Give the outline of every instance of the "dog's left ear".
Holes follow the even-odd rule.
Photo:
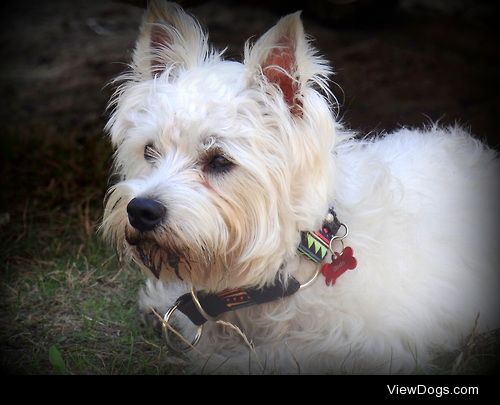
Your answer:
[[[245,49],[245,64],[249,70],[252,79],[264,79],[265,83],[278,87],[292,114],[296,116],[302,116],[302,97],[305,89],[312,84],[317,84],[324,89],[327,85],[327,77],[332,72],[327,63],[317,55],[315,50],[308,41],[305,35],[299,11],[284,17],[273,27],[269,30],[252,46],[247,43]]]
[[[159,0],[150,0],[145,13],[133,57],[134,69],[142,79],[148,79],[169,69],[175,73],[176,69],[193,67],[198,65],[214,54],[208,44],[207,36],[196,19],[187,13],[177,4]]]

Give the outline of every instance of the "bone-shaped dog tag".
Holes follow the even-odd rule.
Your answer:
[[[322,266],[321,271],[325,277],[325,281],[328,286],[333,286],[338,278],[345,272],[350,269],[355,269],[357,265],[357,261],[353,254],[353,249],[350,247],[345,247],[342,252],[334,254],[334,257],[331,263],[327,263]]]

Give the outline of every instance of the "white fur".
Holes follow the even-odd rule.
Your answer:
[[[182,283],[166,265],[157,281],[150,279],[141,295],[141,307],[164,311],[192,284],[197,290],[220,291],[230,287],[261,286],[272,281],[280,270],[305,282],[317,267],[296,253],[301,231],[318,229],[330,205],[351,231],[345,243],[354,249],[359,267],[344,274],[332,288],[321,279],[287,299],[228,313],[221,318],[238,326],[256,346],[254,353],[233,330],[208,321],[201,342],[192,353],[193,371],[403,373],[431,370],[435,351],[458,349],[479,315],[479,331],[498,327],[499,297],[498,213],[500,168],[497,154],[459,127],[415,129],[402,129],[382,137],[358,140],[334,120],[328,99],[322,95],[330,69],[306,40],[298,13],[285,17],[253,46],[247,44],[244,64],[222,60],[222,55],[209,48],[206,35],[179,6],[152,1],[141,31],[131,69],[113,100],[114,111],[108,126],[116,153],[116,171],[122,181],[111,188],[102,229],[118,248],[145,269],[126,241],[127,204],[133,197],[152,196],[167,206],[168,222],[149,237],[162,247],[174,245],[184,251],[192,269],[181,266]],[[292,114],[278,86],[266,80],[265,60],[284,34],[294,45],[295,69],[283,72],[296,82],[301,114]],[[203,170],[203,154],[216,147],[236,162],[233,170],[221,176]],[[168,35],[160,49],[150,49],[151,24],[160,24]],[[154,163],[144,161],[144,145],[154,143],[159,155]],[[192,335],[194,328],[185,318],[178,326],[187,337]]]

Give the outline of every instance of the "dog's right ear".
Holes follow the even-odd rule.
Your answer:
[[[261,81],[278,89],[289,108],[292,115],[299,117],[303,115],[302,102],[306,89],[314,85],[328,94],[328,77],[331,73],[331,69],[326,61],[318,54],[306,36],[300,16],[301,12],[296,12],[280,19],[277,24],[267,31],[253,46],[248,41],[245,47],[245,65],[249,73],[251,81],[257,82]]]
[[[209,57],[212,53],[208,44],[208,39],[197,20],[188,14],[178,5],[164,1],[156,0],[151,0],[145,13],[133,57],[134,71],[139,74],[140,79],[149,79],[167,70],[173,75],[179,69],[193,67],[200,64]]]

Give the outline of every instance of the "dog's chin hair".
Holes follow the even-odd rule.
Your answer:
[[[245,277],[238,277],[239,273],[234,271],[234,267],[227,263],[227,256],[216,257],[207,250],[195,250],[172,245],[163,245],[154,240],[150,239],[128,246],[126,256],[143,269],[146,269],[157,278],[166,283],[182,281],[188,283],[196,289],[211,292],[215,292],[244,285]]]
[[[175,235],[166,238],[162,235],[169,234],[163,230],[158,230],[151,234],[138,232],[127,225],[125,228],[125,239],[128,245],[128,251],[133,261],[143,268],[147,268],[157,278],[161,278],[166,281],[175,278],[182,281],[190,281],[193,270],[193,264],[198,265],[203,264],[206,268],[213,259],[209,256],[207,251],[194,255],[192,250],[174,243],[176,239]]]
[[[211,250],[202,246],[195,249],[189,245],[179,245],[179,241],[175,237],[167,238],[160,238],[164,233],[160,233],[157,238],[152,235],[142,235],[135,231],[130,231],[130,227],[125,226],[125,247],[122,251],[122,255],[138,265],[142,269],[148,271],[157,278],[165,282],[172,282],[181,281],[189,283],[197,290],[215,292],[230,288],[255,285],[255,280],[250,271],[257,265],[250,258],[243,262],[237,262],[240,256],[237,251],[234,256],[223,252],[216,254]],[[263,279],[262,285],[275,279],[271,271],[272,279]]]

